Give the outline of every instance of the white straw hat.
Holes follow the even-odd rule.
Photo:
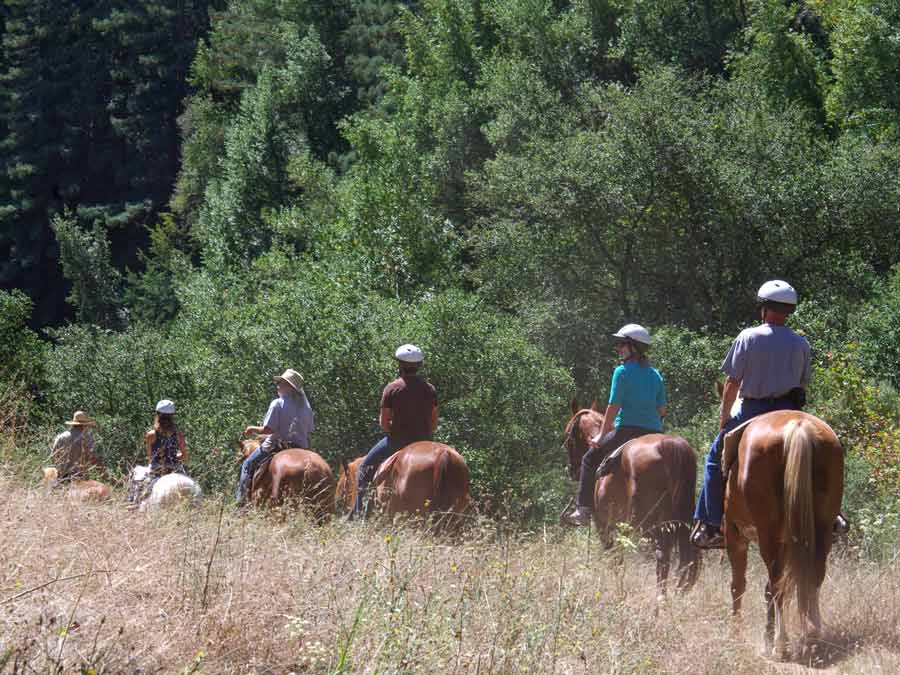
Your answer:
[[[73,419],[65,422],[65,426],[96,426],[96,422],[85,412],[78,409],[73,415]]]
[[[272,378],[275,382],[284,381],[297,391],[301,391],[304,383],[304,380],[301,374],[294,370],[289,368],[282,373],[282,375]]]

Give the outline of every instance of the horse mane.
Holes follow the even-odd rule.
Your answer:
[[[567,438],[573,433],[573,427],[580,418],[586,414],[595,414],[599,416],[601,423],[603,419],[603,414],[592,408],[584,408],[575,412],[567,422],[565,426],[564,432]]]

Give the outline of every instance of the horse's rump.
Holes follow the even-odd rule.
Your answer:
[[[679,557],[679,588],[689,589],[696,580],[700,564],[697,550],[689,543],[689,530],[693,511],[697,455],[684,438],[663,434],[648,434],[629,441],[621,447],[622,457],[619,469],[599,479],[595,488],[594,501],[595,522],[609,541],[609,530],[616,522],[627,522],[650,538],[657,552],[657,574],[659,587],[664,591],[668,570],[669,551],[677,545]]]
[[[372,484],[378,488],[378,499],[389,515],[400,512],[410,513],[428,511],[436,513],[449,513],[458,514],[466,510],[469,504],[469,471],[462,456],[452,447],[430,441],[422,441],[405,446],[380,465]]]
[[[295,500],[299,503],[311,506],[319,520],[334,512],[334,479],[331,469],[322,457],[313,451],[299,448],[288,448],[271,454],[263,466],[256,471],[251,486],[251,493],[257,503],[268,503],[275,506],[281,506],[286,501]]]

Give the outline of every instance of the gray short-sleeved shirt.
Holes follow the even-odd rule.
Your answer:
[[[95,443],[91,432],[79,426],[75,426],[55,436],[56,437],[50,451],[50,461],[56,465],[60,477],[66,477],[78,471],[84,464],[88,455],[93,452]]]
[[[271,442],[284,441],[295,447],[309,449],[309,436],[314,430],[314,414],[310,407],[301,403],[297,398],[289,396],[282,396],[272,401],[263,420],[263,426],[269,427],[273,432]]]
[[[782,396],[794,388],[807,385],[810,377],[810,346],[807,340],[786,327],[769,323],[746,329],[739,334],[732,345],[722,365],[722,371],[730,377],[741,382],[740,393],[741,398],[766,398]]]

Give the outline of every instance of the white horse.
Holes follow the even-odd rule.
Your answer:
[[[166,508],[176,504],[187,503],[191,505],[197,505],[201,499],[202,491],[199,485],[192,479],[180,473],[170,473],[161,477],[155,482],[149,495],[140,502],[139,510],[143,511],[161,508]],[[132,500],[136,499],[141,485],[145,480],[149,480],[150,466],[135,466],[132,472],[129,488],[129,496]]]

